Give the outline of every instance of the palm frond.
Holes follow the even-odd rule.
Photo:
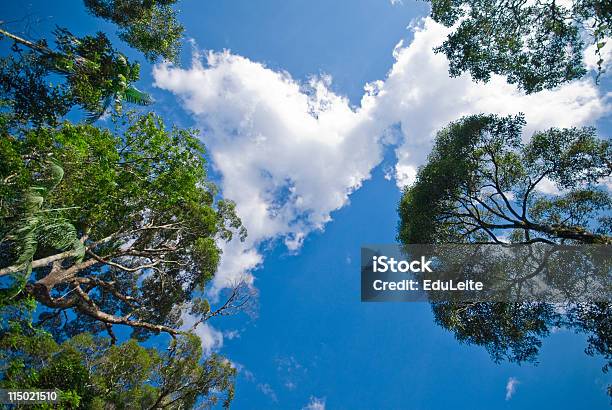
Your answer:
[[[47,185],[30,187],[24,195],[23,201],[25,205],[23,215],[13,230],[8,235],[15,244],[17,255],[16,265],[20,271],[15,275],[23,277],[26,282],[32,270],[32,262],[36,253],[41,246],[59,251],[73,250],[76,259],[81,260],[85,254],[85,245],[79,240],[77,230],[71,222],[62,216],[57,214],[58,209],[43,209],[44,202],[46,195],[58,185],[63,178],[64,172],[63,168],[57,164],[47,161],[50,173],[50,180],[45,181],[40,185]]]
[[[123,93],[123,99],[128,102],[139,105],[143,106],[150,105],[153,101],[150,95],[139,90],[133,86],[129,86]]]

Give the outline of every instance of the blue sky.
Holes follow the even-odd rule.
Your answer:
[[[434,323],[428,304],[365,304],[360,302],[359,249],[362,244],[394,242],[397,223],[396,208],[402,183],[409,182],[415,168],[424,161],[435,128],[465,113],[489,110],[501,113],[526,112],[530,132],[541,127],[598,124],[601,131],[609,131],[610,111],[606,98],[607,84],[599,89],[587,80],[528,99],[497,77],[487,86],[471,84],[469,78],[447,79],[444,62],[429,52],[442,29],[419,19],[427,14],[426,2],[405,0],[396,6],[385,0],[310,1],[182,0],[179,15],[203,62],[205,49],[218,53],[200,65],[192,63],[192,46],[185,44],[181,67],[143,65],[140,87],[153,94],[157,102],[153,108],[178,125],[200,127],[211,158],[211,171],[228,197],[235,199],[251,235],[247,243],[228,246],[216,292],[241,273],[259,290],[258,318],[241,316],[220,319],[201,331],[209,338],[209,346],[228,356],[240,369],[234,407],[240,409],[302,408],[310,403],[325,404],[326,409],[442,409],[607,408],[608,400],[604,391],[611,378],[601,373],[602,360],[584,355],[585,336],[561,331],[545,339],[537,365],[494,364],[482,347],[461,345]],[[18,19],[30,11],[43,20],[30,34],[42,36],[57,23],[81,35],[98,29],[113,32],[114,27],[86,15],[80,1],[39,2],[29,5],[2,4],[2,20]],[[508,380],[516,380],[514,394],[506,401]],[[363,100],[365,84],[372,83],[370,94]],[[416,34],[408,26],[419,27]]]

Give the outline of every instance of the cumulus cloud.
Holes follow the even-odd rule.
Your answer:
[[[435,132],[449,122],[468,114],[491,113],[503,115],[524,113],[527,121],[526,136],[538,129],[589,124],[610,109],[606,97],[602,97],[591,79],[577,81],[558,88],[526,96],[514,86],[507,83],[503,77],[493,76],[489,83],[474,83],[468,74],[454,78],[448,77],[448,62],[444,56],[433,52],[432,47],[441,44],[450,30],[428,19],[424,19],[423,24],[414,28],[414,39],[408,46],[401,42],[396,46],[394,53],[396,61],[384,82],[380,81],[369,86],[376,89],[375,116],[379,121],[400,122],[404,133],[404,141],[396,150],[398,161],[396,167],[396,180],[399,186],[410,184],[416,175],[417,166],[423,164],[431,147]]]
[[[185,108],[193,114],[203,132],[203,139],[209,149],[213,164],[222,176],[221,186],[224,196],[236,201],[238,213],[250,233],[245,243],[234,242],[226,245],[219,272],[213,283],[214,294],[261,263],[261,254],[255,250],[265,241],[281,238],[289,251],[297,251],[308,234],[314,230],[320,230],[331,220],[330,213],[346,204],[350,193],[357,189],[381,160],[384,125],[369,117],[367,105],[354,111],[346,99],[329,91],[329,77],[314,78],[307,84],[299,84],[286,73],[273,71],[256,62],[226,52],[208,54],[206,66],[196,59],[188,70],[161,64],[154,69],[156,86],[172,91],[180,97]]]
[[[449,30],[427,18],[412,28],[415,37],[409,44],[400,41],[393,51],[395,62],[385,79],[367,84],[359,106],[353,108],[347,99],[330,90],[331,77],[326,76],[314,77],[303,85],[284,72],[272,70],[259,63],[228,52],[210,52],[203,58],[197,53],[188,69],[165,64],[156,65],[153,73],[156,86],[174,93],[202,130],[202,138],[208,147],[213,165],[221,176],[220,184],[224,197],[236,200],[238,212],[250,234],[245,243],[235,242],[224,245],[222,263],[210,289],[212,297],[241,277],[252,283],[252,272],[262,264],[261,246],[282,241],[289,252],[297,252],[309,234],[322,229],[331,219],[331,213],[347,204],[351,193],[358,189],[380,162],[385,145],[394,146],[397,162],[394,169],[385,173],[401,187],[414,181],[418,166],[423,164],[430,149],[435,131],[451,121],[471,113],[525,114],[529,133],[537,129],[591,124],[609,109],[606,96],[601,95],[591,79],[577,81],[553,90],[526,96],[500,77],[493,77],[488,84],[474,84],[467,74],[453,79],[448,77],[448,63],[443,55],[433,53],[432,48],[442,42]]]
[[[325,398],[316,398],[318,397],[311,396],[309,402],[301,409],[304,410],[325,410],[326,406],[326,402]]]
[[[510,400],[516,392],[516,388],[519,383],[519,382],[516,378],[512,377],[510,377],[507,382],[506,385],[506,389],[505,400]]]

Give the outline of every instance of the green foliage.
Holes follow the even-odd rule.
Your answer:
[[[11,299],[22,291],[32,270],[32,261],[34,256],[41,247],[58,251],[72,250],[72,255],[78,262],[85,256],[85,248],[82,242],[78,239],[76,228],[64,217],[56,215],[58,209],[48,209],[43,206],[45,197],[61,182],[64,173],[62,168],[54,163],[48,162],[40,174],[36,186],[32,186],[27,189],[18,205],[22,214],[21,218],[14,224],[14,228],[6,233],[2,240],[14,244],[12,252],[16,260],[14,264],[17,269],[11,273],[14,285],[0,291],[0,306],[10,303]],[[8,223],[3,225],[9,227]]]
[[[432,306],[437,324],[453,331],[459,342],[484,346],[496,363],[506,360],[513,362],[534,362],[542,343],[541,338],[548,335],[551,324],[557,323],[558,319],[553,305],[542,303],[473,303],[460,306],[447,302],[440,302]]]
[[[552,129],[535,133],[527,143],[521,134],[525,123],[522,116],[499,117],[494,115],[477,115],[462,118],[438,132],[434,147],[425,165],[419,169],[415,183],[405,189],[399,207],[400,221],[398,238],[403,244],[428,243],[490,243],[505,247],[508,243],[527,244],[537,242],[578,244],[585,243],[610,244],[612,229],[609,219],[612,206],[611,193],[600,185],[612,174],[612,144],[607,140],[598,139],[593,128]],[[554,327],[563,327],[588,334],[587,354],[599,354],[606,359],[605,372],[612,364],[610,351],[611,337],[610,303],[566,303],[562,308],[548,303],[528,303],[520,301],[516,303],[439,301],[431,303],[436,323],[451,331],[458,341],[483,346],[495,361],[535,362],[544,336]],[[558,192],[551,192],[551,184]]]
[[[548,335],[553,329],[561,327],[587,334],[587,346],[585,351],[589,356],[599,355],[604,358],[603,372],[607,373],[612,366],[612,325],[611,314],[612,304],[604,302],[569,304],[562,307],[547,303],[529,303],[481,302],[465,303],[439,302],[431,305],[437,324],[453,332],[458,341],[484,347],[496,363],[506,360],[519,363],[530,362],[537,362],[537,356],[542,343],[542,338]],[[608,395],[612,390],[612,384],[608,388]]]
[[[228,408],[234,396],[234,380],[236,372],[229,361],[220,356],[213,354],[199,366],[198,359],[202,352],[199,338],[193,335],[185,335],[187,336],[173,340],[167,353],[162,355],[162,363],[159,367],[156,379],[162,387],[161,394],[156,401],[163,406],[169,403],[181,403],[183,408],[193,408],[202,395],[207,397],[207,402],[198,404],[203,407],[220,403],[224,408]]]
[[[111,21],[120,27],[119,37],[133,47],[143,52],[148,61],[154,62],[160,58],[172,61],[177,61],[180,50],[180,42],[184,29],[176,20],[176,12],[170,7],[178,0],[151,0],[147,1],[137,0],[84,0],[85,5],[89,12],[95,16]]]
[[[602,356],[606,359],[606,363],[602,369],[604,373],[608,373],[612,367],[612,304],[608,303],[592,303],[590,304],[583,304],[573,307],[569,312],[567,321],[569,325],[573,326],[582,332],[588,334],[588,344],[585,351],[588,355],[593,356],[597,354]],[[608,393],[612,398],[612,385],[608,385]]]
[[[50,334],[31,326],[32,317],[36,304],[33,300],[28,298],[0,309],[0,314],[2,321],[0,328],[0,373],[3,377],[0,381],[0,387],[16,389],[56,389],[60,391],[58,406],[62,408],[76,408],[80,405],[86,406],[91,395],[90,383],[88,371],[83,364],[80,356],[73,351],[65,351],[55,342]],[[37,408],[51,408],[47,405],[38,405]]]
[[[4,115],[3,120],[21,124],[29,122],[36,124],[55,124],[58,117],[64,116],[74,104],[70,94],[70,89],[66,83],[52,84],[48,78],[50,71],[48,67],[40,62],[39,56],[35,53],[22,53],[0,58],[0,97],[3,101],[2,108],[3,113],[10,112],[10,116]]]
[[[415,184],[405,190],[399,208],[400,217],[399,238],[403,243],[489,242],[500,243],[503,236],[512,242],[553,241],[571,241],[585,243],[610,243],[610,228],[606,220],[612,201],[610,194],[598,185],[612,173],[612,145],[606,140],[597,139],[593,128],[553,129],[535,134],[527,145],[522,142],[521,130],[525,123],[521,116],[501,118],[493,115],[477,115],[463,118],[440,131],[426,165],[419,170]],[[548,181],[559,189],[558,194],[545,194],[537,189]]]
[[[32,248],[33,279],[26,287],[26,292],[51,309],[73,309],[77,318],[65,318],[69,325],[60,327],[57,322],[62,316],[44,316],[45,325],[54,331],[74,335],[85,330],[100,331],[105,323],[120,323],[135,327],[135,337],[147,337],[151,332],[174,331],[180,326],[180,308],[197,292],[201,291],[216,271],[220,256],[216,240],[229,240],[236,230],[242,238],[245,233],[230,201],[216,199],[216,188],[206,179],[204,150],[194,131],[166,128],[160,118],[152,114],[137,116],[117,118],[116,128],[123,131],[119,136],[94,126],[65,123],[60,128],[37,128],[3,141],[0,145],[1,181],[6,180],[0,212],[4,235],[0,255],[0,273],[15,269],[21,262],[13,250],[22,246],[20,236],[9,234],[29,224],[31,213],[22,198],[36,186],[51,162],[65,172],[60,183],[45,191],[44,208],[34,214],[53,215],[54,221],[66,221],[58,226],[57,238],[69,238],[72,244],[77,237],[87,250],[81,261],[82,251],[75,248],[59,258],[60,263],[44,262],[67,248],[68,243],[54,242]]]
[[[110,340],[85,333],[77,335],[61,344],[56,343],[49,333],[33,328],[30,324],[32,309],[31,303],[29,307],[12,305],[13,312],[3,311],[1,316],[12,318],[0,330],[0,388],[59,390],[60,399],[57,407],[91,409],[116,408],[122,409],[163,408],[179,409],[192,408],[197,404],[203,408],[221,402],[227,408],[232,400],[236,371],[225,358],[213,355],[203,360],[199,337],[188,334],[173,340],[167,350],[160,354],[156,349],[141,347],[133,338],[119,345],[112,344]],[[50,408],[40,404],[37,408]]]
[[[204,148],[193,130],[168,129],[157,115],[122,114],[124,102],[148,106],[152,99],[132,85],[139,79],[139,66],[114,49],[104,33],[76,38],[67,29],[57,28],[53,50],[46,41],[32,42],[0,29],[0,35],[14,40],[13,54],[0,61],[0,388],[60,390],[58,405],[37,405],[33,408],[91,409],[206,408],[220,404],[227,408],[233,398],[236,371],[226,359],[214,354],[204,357],[199,337],[183,331],[182,312],[190,312],[198,324],[217,314],[240,307],[246,301],[235,292],[224,306],[212,313],[209,302],[200,295],[217,270],[220,259],[219,240],[231,240],[235,233],[243,240],[247,233],[235,212],[234,202],[220,198],[216,187],[207,180]],[[171,5],[176,1],[84,0],[90,13],[119,25],[119,37],[144,53],[149,61],[177,59],[183,30]],[[90,123],[114,107],[113,130],[61,121],[75,105],[84,110]],[[174,336],[167,350],[141,347],[138,342],[162,331]],[[116,324],[131,327],[133,337],[117,345]],[[102,331],[108,332],[109,338],[99,336]]]
[[[604,63],[601,53],[606,38],[612,34],[612,9],[606,0],[580,0],[572,2],[571,6],[552,0],[525,1],[455,0],[430,0],[432,8],[431,16],[435,21],[450,27],[457,26],[447,39],[436,51],[444,53],[450,62],[450,74],[455,77],[468,70],[476,81],[489,81],[491,74],[505,75],[510,83],[516,84],[528,93],[552,88],[560,84],[583,76],[586,72],[583,61],[584,45],[582,36],[590,35],[596,47],[600,74]]]
[[[36,125],[49,124],[54,125],[75,105],[79,106],[87,112],[89,121],[97,120],[112,104],[117,112],[121,111],[123,101],[143,105],[151,104],[151,98],[134,87],[133,83],[139,79],[139,65],[128,61],[126,57],[115,50],[107,37],[100,32],[93,36],[75,37],[67,29],[59,28],[54,33],[57,47],[54,51],[48,48],[45,41],[33,43],[5,32],[3,34],[30,48],[30,52],[20,52],[0,60],[0,73],[2,98],[10,102],[10,111],[15,122],[22,123],[31,122]],[[64,81],[53,84],[53,74],[59,75]],[[33,98],[32,91],[37,98]]]

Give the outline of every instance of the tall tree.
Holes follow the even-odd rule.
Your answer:
[[[0,386],[6,388],[60,389],[60,408],[102,409],[107,408],[208,408],[220,402],[226,408],[232,400],[236,372],[227,359],[208,352],[204,358],[200,339],[190,332],[199,324],[215,316],[228,314],[244,307],[250,296],[247,286],[237,284],[221,307],[214,310],[203,296],[205,286],[216,272],[220,256],[219,241],[229,240],[237,233],[242,240],[246,233],[234,211],[234,203],[222,199],[205,175],[205,151],[193,130],[168,129],[157,115],[121,114],[125,102],[148,105],[152,99],[133,86],[139,78],[139,66],[114,49],[105,33],[79,37],[60,27],[54,33],[56,46],[50,47],[45,40],[34,42],[0,29],[0,35],[14,42],[13,55],[0,59]],[[171,1],[84,1],[93,15],[112,21],[120,27],[119,36],[151,61],[177,58],[182,28],[176,21]],[[90,123],[114,108],[112,131],[87,124],[75,125],[65,120],[66,114],[76,106],[84,110]],[[161,332],[173,336],[166,352],[140,346],[138,342]],[[121,324],[132,330],[131,338],[117,337],[114,332]],[[187,329],[181,318],[190,313],[191,329]]]
[[[243,239],[246,233],[234,211],[234,203],[218,198],[216,188],[206,178],[203,148],[193,131],[166,128],[159,117],[149,114],[142,116],[130,116],[116,126],[124,131],[119,136],[91,125],[62,124],[60,128],[37,128],[3,138],[0,143],[0,189],[3,194],[0,211],[1,224],[0,275],[12,279],[13,289],[4,297],[13,300],[30,295],[49,309],[39,317],[42,322],[55,332],[70,336],[88,330],[96,332],[106,328],[112,336],[112,325],[126,325],[133,328],[135,337],[142,338],[161,331],[175,336],[180,331],[183,308],[192,305],[192,311],[204,319],[213,314],[205,301],[193,304],[192,300],[214,275],[221,255],[216,240],[230,240],[236,231]],[[238,296],[227,309],[243,302]],[[70,310],[77,315],[63,315]]]
[[[586,70],[583,60],[585,49],[584,37],[590,37],[590,42],[594,44],[598,67],[601,74],[605,62],[602,50],[612,33],[612,8],[607,0],[577,0],[570,3],[552,0],[429,0],[432,6],[431,17],[437,22],[454,29],[447,39],[436,51],[444,53],[450,62],[450,75],[455,76],[468,71],[476,81],[488,81],[492,73],[504,75],[510,83],[516,84],[528,93],[550,88],[586,75]]]
[[[400,220],[398,238],[404,244],[427,243],[437,244],[454,243],[491,244],[495,246],[542,244],[612,244],[612,199],[609,191],[601,185],[612,173],[612,146],[609,141],[599,139],[592,128],[553,129],[535,133],[527,143],[523,143],[522,129],[525,124],[521,116],[500,117],[493,115],[475,115],[452,123],[437,133],[435,145],[426,164],[419,169],[415,183],[405,189],[399,207]],[[433,301],[432,306],[436,322],[454,333],[458,341],[476,344],[485,347],[495,361],[507,360],[520,362],[536,360],[542,339],[552,328],[562,326],[589,334],[586,354],[600,354],[606,359],[605,372],[612,366],[612,326],[611,303],[604,301],[589,303],[569,303],[563,306],[536,301],[516,302],[447,301]]]

